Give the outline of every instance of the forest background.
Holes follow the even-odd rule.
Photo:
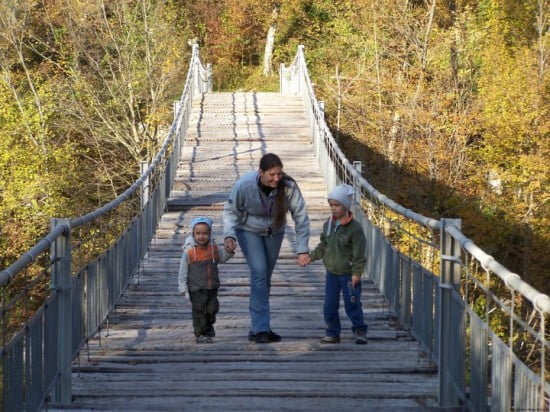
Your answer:
[[[251,90],[278,91],[278,65],[291,63],[299,44],[303,44],[318,98],[325,101],[327,117],[334,134],[350,160],[363,160],[364,176],[381,192],[407,207],[430,217],[462,217],[464,233],[506,266],[541,291],[550,292],[549,224],[550,78],[548,68],[550,53],[549,0],[123,0],[2,0],[0,6],[0,266],[4,269],[48,231],[51,217],[76,217],[95,209],[114,199],[140,175],[140,163],[154,157],[172,119],[172,102],[180,97],[193,41],[199,43],[203,61],[213,64],[215,91]]]

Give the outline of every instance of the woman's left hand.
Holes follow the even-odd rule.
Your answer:
[[[232,253],[234,253],[236,248],[236,243],[235,239],[231,238],[232,237],[228,237],[224,239],[224,246],[227,252]]]

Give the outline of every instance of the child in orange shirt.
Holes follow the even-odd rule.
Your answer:
[[[179,292],[183,294],[187,292],[192,305],[193,328],[197,343],[212,343],[215,332],[213,328],[219,308],[219,303],[217,297],[220,284],[218,273],[218,263],[226,263],[233,255],[224,248],[218,248],[211,235],[212,225],[212,219],[205,217],[197,217],[191,221],[192,234],[186,240],[183,247],[183,252],[180,262],[178,277],[178,284]]]

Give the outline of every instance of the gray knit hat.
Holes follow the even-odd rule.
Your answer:
[[[351,186],[346,184],[342,184],[335,187],[329,194],[327,198],[329,200],[333,200],[337,201],[343,205],[347,210],[351,209],[352,204],[355,193],[355,189]]]

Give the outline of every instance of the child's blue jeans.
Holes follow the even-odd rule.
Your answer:
[[[249,308],[251,319],[251,324],[250,333],[254,334],[270,331],[270,310],[269,299],[271,283],[271,278],[284,236],[284,232],[273,234],[269,236],[263,236],[249,231],[237,230],[236,233],[239,244],[247,261],[250,271],[250,291]]]
[[[366,332],[367,326],[364,322],[363,312],[361,302],[361,282],[352,288],[352,275],[336,275],[327,271],[326,276],[325,292],[324,311],[324,318],[326,325],[326,336],[339,337],[341,330],[341,325],[338,311],[341,291],[343,292],[345,311],[352,324],[352,331],[362,330]]]

